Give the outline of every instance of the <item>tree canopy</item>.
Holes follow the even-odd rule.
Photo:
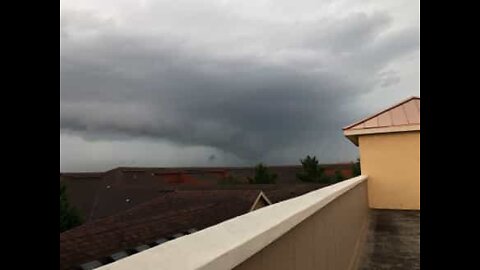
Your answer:
[[[271,173],[267,167],[261,163],[255,167],[255,174],[253,178],[249,177],[248,178],[250,184],[273,184],[276,182],[277,174],[273,173]]]
[[[318,161],[316,157],[315,156],[311,157],[307,155],[306,159],[300,160],[303,168],[303,171],[297,174],[297,178],[302,181],[304,182],[321,183],[330,183],[332,179],[331,179],[327,176],[324,173],[325,169],[320,166]]]

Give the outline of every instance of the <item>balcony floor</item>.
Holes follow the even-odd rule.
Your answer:
[[[360,270],[382,270],[386,269],[393,270],[411,270],[420,269],[420,211],[373,210],[371,210],[371,220],[365,251],[360,268]]]

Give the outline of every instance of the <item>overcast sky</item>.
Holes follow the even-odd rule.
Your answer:
[[[343,136],[341,127],[413,95],[419,95],[419,2],[412,0],[397,1],[319,0],[236,0],[173,0],[169,1],[131,0],[61,0],[60,55],[61,94],[60,107],[60,165],[62,171],[86,171],[105,170],[118,166],[234,166],[252,165],[260,161],[270,165],[299,164],[299,159],[309,154],[316,155],[321,162],[342,162],[354,160],[358,154],[358,149]]]

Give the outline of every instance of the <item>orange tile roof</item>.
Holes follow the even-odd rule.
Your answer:
[[[354,144],[358,145],[358,141],[357,136],[360,135],[381,133],[398,132],[420,130],[420,97],[413,96],[401,102],[379,112],[343,128],[345,134]]]

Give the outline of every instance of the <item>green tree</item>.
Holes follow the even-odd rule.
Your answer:
[[[268,168],[261,163],[255,167],[255,173],[254,178],[248,177],[248,180],[250,184],[273,184],[276,182],[277,174],[269,172]]]
[[[332,182],[330,178],[324,174],[324,168],[323,168],[319,165],[318,161],[315,156],[311,157],[308,155],[305,159],[301,160],[300,160],[303,168],[303,172],[297,173],[297,178],[302,181],[304,182],[323,183],[327,183]]]
[[[62,182],[60,185],[60,232],[62,232],[68,230],[81,224],[82,223],[82,219],[76,208],[75,208],[69,204],[66,192],[66,187]]]
[[[352,164],[352,171],[353,177],[361,175],[360,163],[360,159],[358,158],[357,157],[357,161],[353,163]]]

